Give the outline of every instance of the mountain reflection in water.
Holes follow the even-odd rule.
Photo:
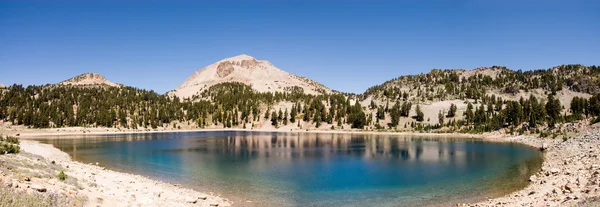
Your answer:
[[[377,203],[382,206],[409,205],[423,205],[442,202],[469,201],[486,196],[500,195],[525,186],[527,178],[541,166],[541,153],[523,145],[511,143],[489,143],[480,139],[418,136],[402,136],[370,134],[284,133],[223,131],[219,132],[165,133],[118,135],[87,135],[83,138],[58,137],[44,141],[52,144],[83,162],[98,162],[112,169],[146,175],[153,178],[186,185],[201,191],[221,192],[224,197],[239,201],[252,200],[252,205],[301,206],[346,205],[350,203],[357,206]]]

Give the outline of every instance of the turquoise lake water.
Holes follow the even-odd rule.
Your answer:
[[[161,133],[121,135],[83,135],[78,137],[66,136],[40,141],[51,144],[70,154],[75,160],[87,163],[99,162],[101,166],[114,170],[144,175],[154,179],[175,183],[204,192],[212,192],[234,201],[234,206],[420,206],[439,205],[446,206],[464,202],[472,202],[494,196],[499,196],[526,186],[528,178],[542,166],[542,155],[538,150],[521,144],[486,142],[480,139],[360,134],[294,133],[247,132],[225,131],[218,132]]]

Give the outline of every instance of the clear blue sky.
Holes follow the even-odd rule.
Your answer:
[[[176,87],[195,71],[226,57],[244,54],[267,60],[283,70],[315,80],[339,91],[361,93],[369,87],[401,75],[422,73],[434,68],[457,68],[470,69],[482,66],[503,65],[513,69],[535,69],[573,63],[588,65],[600,65],[600,1],[594,0],[530,0],[522,1],[456,0],[424,1],[420,0],[388,1],[215,1],[188,1],[162,2],[128,1],[51,1],[0,1],[0,83],[7,85],[12,83],[35,84],[56,83],[82,73],[93,72],[102,74],[112,81],[163,93]]]

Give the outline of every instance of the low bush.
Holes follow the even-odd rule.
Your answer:
[[[16,145],[20,144],[19,139],[15,137],[8,136],[3,140],[9,143],[16,144]]]
[[[19,145],[3,141],[0,141],[0,154],[10,154],[17,153],[21,150],[20,149]]]
[[[67,179],[67,175],[63,172],[65,171],[60,171],[60,172],[57,177],[58,177],[59,180],[63,181]]]

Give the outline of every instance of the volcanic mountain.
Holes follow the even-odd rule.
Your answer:
[[[255,90],[261,92],[271,92],[300,91],[307,94],[318,94],[331,93],[332,90],[319,83],[307,78],[288,73],[276,67],[269,62],[264,60],[259,60],[244,54],[221,60],[197,71],[175,90],[168,93],[183,98],[188,98],[201,92],[216,84],[228,82],[239,82],[250,86]]]
[[[99,74],[93,73],[84,73],[73,78],[60,82],[59,85],[83,86],[109,86],[118,87],[122,86],[121,84],[117,84],[109,81],[103,76]]]

